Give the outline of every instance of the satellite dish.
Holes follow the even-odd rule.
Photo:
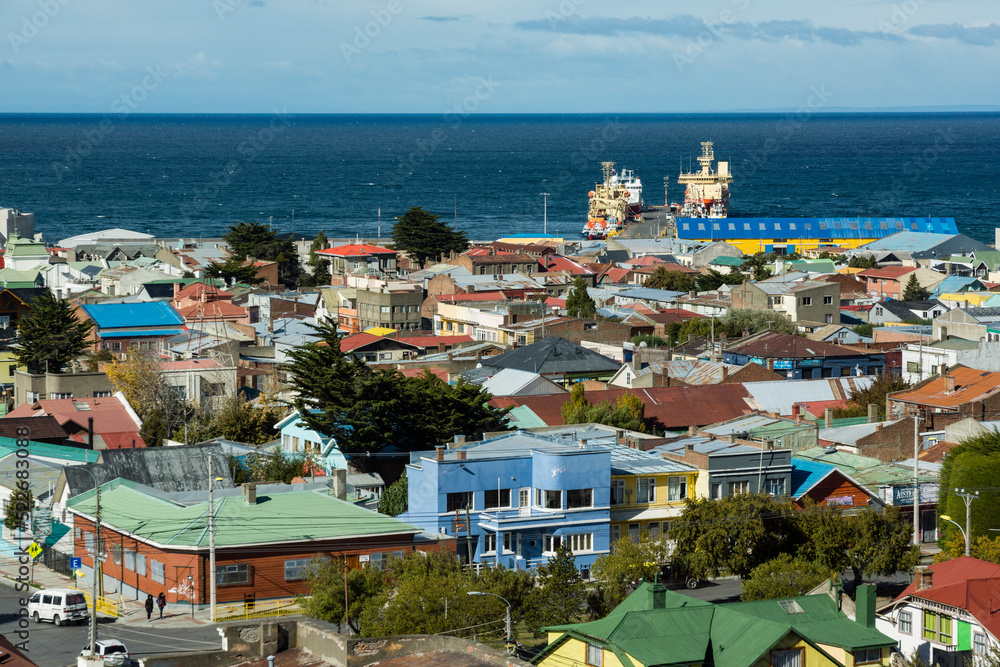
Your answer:
[[[647,342],[643,341],[639,344],[640,349],[641,348],[645,348],[648,347],[648,346]]]

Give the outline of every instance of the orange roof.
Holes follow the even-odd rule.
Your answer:
[[[359,244],[350,244],[316,251],[320,254],[324,254],[341,257],[350,257],[363,256],[377,254],[398,254],[393,250],[384,247],[361,243]]]
[[[232,299],[233,295],[215,286],[206,284],[202,282],[194,282],[179,290],[174,298],[179,300],[185,298],[200,299],[203,292],[207,299]]]
[[[882,268],[868,269],[860,272],[856,275],[866,277],[877,278],[898,279],[899,277],[916,270],[916,267],[896,266],[887,266]]]
[[[89,418],[93,418],[94,433],[103,436],[109,433],[135,433],[141,426],[141,422],[127,404],[114,395],[110,397],[70,399],[45,399],[30,403],[21,404],[6,416],[11,417],[32,417],[46,415],[51,415],[71,434],[86,431]],[[76,424],[78,428],[66,428],[70,424]]]
[[[890,395],[892,399],[903,402],[940,408],[955,409],[964,404],[981,400],[1000,390],[1000,373],[985,371],[960,366],[951,370],[947,376],[935,378],[911,390]],[[948,377],[953,377],[955,382],[955,390],[948,393]]]
[[[198,302],[188,307],[178,310],[178,313],[187,321],[206,318],[227,319],[239,319],[247,317],[248,313],[245,309],[228,301],[209,301],[205,303]]]

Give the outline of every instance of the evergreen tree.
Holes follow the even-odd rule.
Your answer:
[[[848,264],[850,268],[872,269],[877,267],[877,261],[873,255],[859,255],[852,257]]]
[[[788,554],[781,555],[754,568],[749,577],[742,582],[741,600],[746,601],[789,598],[803,595],[831,577],[834,573],[820,565],[811,561],[795,558]]]
[[[568,317],[589,318],[594,318],[596,315],[596,304],[593,298],[588,294],[586,281],[582,278],[576,278],[574,281],[574,286],[566,300],[566,306]]]
[[[4,521],[4,526],[11,531],[18,531],[27,532],[30,526],[30,521],[34,506],[34,501],[32,492],[28,489],[15,489],[6,503],[6,509]]]
[[[325,256],[318,254],[318,251],[323,250],[329,247],[329,242],[324,232],[320,231],[315,238],[310,249],[310,256],[308,263],[312,270],[313,285],[329,285],[331,280],[330,267],[330,262]]]
[[[719,289],[722,285],[737,285],[744,282],[745,276],[738,271],[732,270],[725,275],[714,269],[710,269],[706,272],[698,276],[695,281],[697,290],[702,291],[710,291]]]
[[[930,294],[929,290],[921,286],[917,280],[915,273],[911,273],[903,294],[903,301],[923,301],[929,298]]]
[[[407,511],[408,505],[408,481],[405,469],[401,476],[384,491],[378,503],[378,511],[389,516],[397,516],[402,513]]]
[[[212,262],[206,268],[206,273],[209,277],[221,279],[225,284],[230,286],[239,283],[252,285],[261,283],[264,281],[257,277],[257,269],[251,264],[247,264],[244,260],[234,257],[228,257],[224,263]]]
[[[27,367],[29,373],[49,372],[58,374],[63,372],[63,366],[83,353],[88,346],[87,337],[93,327],[93,321],[77,319],[76,308],[72,307],[64,300],[55,298],[48,289],[30,302],[30,314],[20,321],[18,341],[12,348],[18,365]]]
[[[586,589],[579,572],[572,551],[564,540],[547,563],[537,568],[537,578],[538,586],[531,591],[525,604],[525,622],[537,636],[541,636],[541,627],[570,623],[581,616],[586,598]]]
[[[670,271],[662,266],[657,266],[652,273],[643,284],[645,288],[677,291],[681,292],[692,291],[696,289],[696,279],[690,275],[680,271]]]
[[[300,272],[297,253],[293,241],[287,238],[279,238],[277,233],[267,225],[257,222],[241,222],[229,227],[229,232],[223,236],[232,256],[239,260],[254,259],[264,261],[273,261],[278,263],[279,279],[283,282],[294,282]]]
[[[470,246],[465,232],[454,230],[439,220],[439,216],[432,214],[419,207],[413,207],[397,219],[392,231],[392,237],[395,249],[406,253],[421,266],[429,259],[435,259],[452,251],[459,253],[463,252]]]

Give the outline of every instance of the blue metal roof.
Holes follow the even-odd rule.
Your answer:
[[[836,466],[793,457],[791,461],[791,495],[795,500],[800,498],[833,470]]]
[[[93,319],[99,329],[112,328],[169,326],[180,326],[184,325],[184,320],[174,308],[165,302],[142,302],[135,303],[91,304],[82,306],[83,310]]]
[[[768,239],[776,238],[795,239],[874,239],[883,238],[904,231],[952,235],[959,234],[954,218],[730,218],[720,219],[698,218],[677,218],[677,236],[681,239]]]

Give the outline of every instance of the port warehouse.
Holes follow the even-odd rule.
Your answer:
[[[725,241],[749,255],[759,252],[791,253],[831,246],[854,248],[903,231],[957,235],[958,231],[954,218],[862,218],[678,218],[676,222],[677,239],[689,241]]]

